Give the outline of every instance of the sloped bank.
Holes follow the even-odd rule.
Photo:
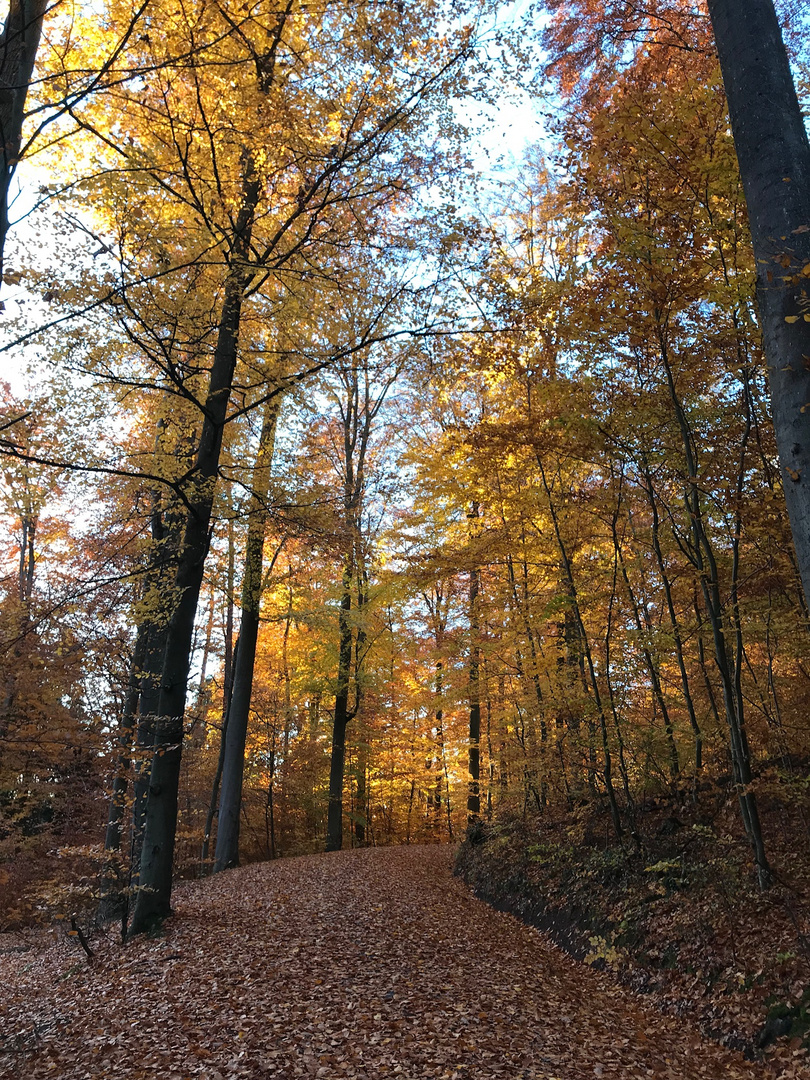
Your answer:
[[[574,822],[523,819],[472,826],[457,855],[456,871],[479,898],[547,933],[558,946],[585,963],[611,970],[622,984],[652,999],[664,1012],[690,1018],[706,1036],[774,1065],[799,1056],[810,1056],[810,962],[805,912],[799,909],[795,890],[778,887],[762,895],[749,879],[744,849],[708,827],[667,815],[659,818],[654,835],[645,838],[643,853],[593,842],[593,831]]]

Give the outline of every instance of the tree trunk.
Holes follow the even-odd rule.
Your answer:
[[[345,768],[345,743],[347,726],[359,712],[361,697],[360,671],[363,662],[366,636],[360,623],[354,635],[351,619],[353,587],[357,588],[357,612],[360,616],[367,602],[367,573],[364,565],[362,507],[365,488],[365,466],[373,423],[396,376],[387,380],[376,399],[372,398],[368,358],[354,356],[350,367],[341,373],[345,398],[341,404],[343,445],[342,468],[345,550],[339,618],[338,669],[334,711],[327,822],[326,851],[340,850],[342,846],[343,780]],[[349,701],[353,661],[354,665],[354,704],[350,712]]]
[[[117,738],[118,747],[112,784],[104,847],[106,855],[100,878],[100,892],[97,920],[102,923],[121,915],[126,918],[125,879],[120,862],[120,853],[129,774],[132,765],[131,754],[141,688],[141,680],[148,635],[146,623],[139,627],[131,660],[130,673]]]
[[[137,722],[135,734],[129,877],[130,889],[137,887],[147,795],[155,733],[155,718],[159,703],[160,683],[168,624],[168,615],[161,601],[168,589],[174,576],[181,537],[181,523],[174,507],[162,507],[159,493],[153,490],[151,514],[151,546],[144,593],[148,615],[142,624],[144,632],[143,653],[139,677],[139,699],[137,703]],[[159,444],[163,425],[159,422],[157,440]]]
[[[220,742],[216,769],[212,784],[208,810],[207,812],[200,858],[200,876],[205,875],[209,869],[209,862],[210,840],[217,807],[224,762],[228,721],[228,714],[224,711],[222,726],[220,730]]]
[[[337,686],[335,700],[330,770],[326,852],[341,850],[343,837],[342,815],[343,811],[342,795],[345,759],[345,747],[346,731],[350,718],[348,705],[349,699],[352,650],[352,631],[350,619],[352,604],[353,556],[349,557],[344,570],[342,580],[342,593],[339,617],[339,645]]]
[[[223,672],[223,720],[228,715],[234,680],[234,597],[235,575],[235,543],[232,496],[229,488],[227,504],[228,522],[228,556],[225,587],[225,610]]]
[[[727,98],[733,135],[745,194],[757,268],[757,292],[765,354],[768,362],[774,426],[783,472],[783,484],[805,597],[810,599],[810,409],[810,368],[805,360],[810,354],[810,147],[776,13],[771,0],[708,0]]]
[[[9,9],[0,38],[0,160],[2,167],[0,174],[0,281],[4,270],[3,258],[4,246],[9,227],[8,208],[10,187],[19,159],[26,98],[31,80],[41,34],[43,17],[48,7],[47,0],[10,0]]]
[[[214,868],[216,872],[238,865],[239,828],[243,781],[244,759],[258,636],[263,570],[263,551],[268,516],[267,503],[280,397],[277,395],[269,400],[266,407],[252,483],[242,600],[239,647],[235,661],[233,682],[226,733]]]
[[[624,582],[641,652],[644,658],[651,683],[654,697],[662,716],[668,752],[670,777],[674,782],[678,779],[680,772],[679,756],[674,736],[674,725],[669,712],[661,681],[658,660],[654,656],[649,642],[651,631],[646,605],[640,605],[635,594],[624,559],[621,542],[618,533],[618,524],[617,520],[619,505],[612,519],[612,534],[617,568],[621,571],[621,575]]]
[[[715,661],[721,681],[735,782],[744,828],[751,847],[760,887],[765,888],[772,882],[772,875],[766,855],[755,793],[751,788],[753,777],[741,695],[735,695],[731,656],[725,628],[723,599],[721,594],[718,568],[712,541],[706,526],[698,477],[698,459],[693,432],[677,390],[664,334],[659,330],[660,355],[681,438],[687,477],[684,502],[691,537],[688,554],[696,572],[712,634]]]
[[[112,787],[108,823],[105,838],[105,850],[109,852],[119,852],[121,845],[121,824],[123,819],[127,787],[127,778],[131,765],[131,747],[141,688],[141,678],[147,643],[147,627],[143,623],[138,631],[131,662],[130,674],[118,734],[118,755]]]
[[[177,602],[168,627],[158,712],[154,755],[150,777],[138,891],[129,936],[150,930],[171,912],[170,901],[176,828],[185,700],[195,617],[209,541],[209,529],[226,415],[235,370],[244,289],[243,270],[233,268],[227,280],[194,471],[195,476],[175,580]],[[233,260],[236,268],[248,255],[253,217],[259,200],[260,184],[252,161],[247,161],[242,203],[236,224]]]
[[[660,521],[651,472],[647,460],[646,455],[642,455],[642,474],[644,478],[643,490],[647,496],[651,514],[651,536],[661,581],[664,592],[681,682],[682,692],[695,742],[694,758],[695,784],[702,769],[703,738],[695,707],[685,661],[681,631],[675,607],[670,579],[660,540]]]
[[[468,682],[469,690],[469,737],[468,764],[469,780],[467,806],[467,814],[468,826],[473,824],[480,819],[480,739],[481,733],[479,616],[478,611],[480,584],[479,570],[475,568],[470,571],[469,582],[469,623],[470,631],[469,674]],[[473,503],[472,510],[468,517],[478,517],[478,505]]]
[[[570,558],[561,530],[560,517],[554,502],[541,456],[536,452],[536,458],[560,555],[568,594],[570,598],[577,629],[587,667],[598,718],[602,745],[603,761],[602,771],[612,820],[617,839],[622,842],[624,831],[612,779],[612,758],[605,714],[592,654],[581,611]],[[595,726],[589,722],[589,784],[594,782],[596,755],[594,742]]]

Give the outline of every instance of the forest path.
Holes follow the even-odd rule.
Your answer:
[[[439,846],[358,850],[254,865],[176,888],[176,912],[160,939],[140,939],[124,948],[111,937],[93,943],[98,953],[88,965],[73,940],[0,957],[4,1017],[0,1029],[0,1077],[78,1080],[285,1078],[444,1080],[591,1080],[595,1077],[670,1080],[763,1078],[764,1068],[703,1040],[681,1020],[662,1017],[613,982],[563,954],[537,932],[477,901],[451,873],[451,850]]]

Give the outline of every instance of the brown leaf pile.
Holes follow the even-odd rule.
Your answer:
[[[624,1080],[758,1080],[764,1068],[703,1040],[682,1021],[661,1017],[606,977],[572,960],[531,929],[477,901],[451,873],[451,851],[441,847],[368,849],[255,865],[177,888],[175,917],[166,924],[165,936],[122,946],[110,938],[94,940],[95,958],[88,965],[71,939],[0,954],[4,1000],[0,1044],[0,1077],[132,1080],[159,1077],[164,1080],[295,1077],[423,1080],[589,1080],[612,1077]]]

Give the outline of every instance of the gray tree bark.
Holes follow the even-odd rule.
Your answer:
[[[746,199],[757,266],[757,295],[771,390],[773,417],[788,511],[805,597],[810,599],[810,365],[810,223],[810,146],[778,20],[771,0],[708,0],[729,108],[732,130]]]
[[[129,936],[149,931],[171,913],[170,899],[176,829],[185,701],[195,618],[209,541],[209,531],[225,421],[236,366],[244,287],[244,271],[239,267],[249,254],[253,219],[260,195],[260,180],[252,161],[247,161],[242,203],[234,232],[233,264],[226,286],[205,406],[204,418],[196,455],[193,490],[189,494],[189,503],[175,581],[177,602],[168,627],[155,736],[155,751],[150,774],[138,888]]]
[[[25,105],[40,39],[43,18],[48,6],[47,0],[10,0],[9,8],[0,38],[0,280],[2,279],[4,246],[9,226],[8,207],[10,187],[20,155],[22,130],[25,114]]]
[[[263,553],[268,514],[267,503],[280,395],[270,399],[266,405],[256,462],[253,472],[241,607],[239,643],[235,659],[227,726],[223,728],[224,751],[214,868],[216,872],[238,865],[239,832],[245,750],[258,637],[263,568]]]

